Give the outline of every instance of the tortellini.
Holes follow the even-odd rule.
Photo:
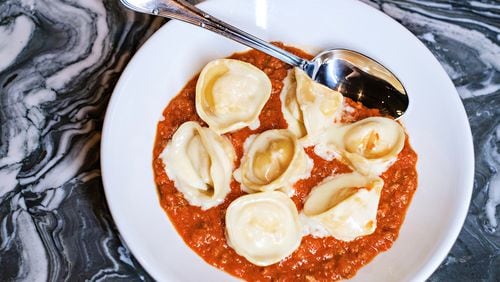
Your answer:
[[[288,124],[288,128],[299,138],[306,136],[312,140],[335,122],[339,118],[342,111],[343,97],[340,93],[314,81],[303,71],[296,67],[285,79],[283,88],[280,96],[282,104],[282,112]]]
[[[253,129],[258,127],[260,114],[272,92],[272,83],[263,71],[248,63],[231,59],[218,59],[207,64],[200,73],[196,86],[195,106],[199,117],[208,124],[208,129],[193,121],[186,122],[179,127],[160,155],[167,174],[177,189],[191,205],[207,210],[222,203],[231,190],[232,175],[241,185],[241,189],[249,194],[243,195],[231,202],[225,211],[225,233],[228,245],[250,262],[259,266],[267,266],[277,263],[289,256],[299,247],[304,234],[311,234],[316,237],[332,236],[338,240],[351,241],[374,232],[377,225],[377,210],[384,182],[379,176],[394,162],[404,146],[406,135],[401,125],[392,119],[381,117],[371,117],[349,124],[341,124],[342,113],[346,111],[342,94],[312,80],[299,67],[289,71],[280,94],[281,110],[288,125],[288,129],[272,129],[248,137],[245,142],[239,168],[233,172],[236,154],[228,137],[222,135],[248,126]],[[291,197],[294,191],[293,186],[298,180],[310,177],[314,163],[303,148],[314,144],[314,152],[320,157],[330,161],[335,157],[348,164],[354,172],[329,177],[312,189],[306,199],[300,215]],[[236,137],[236,144],[241,141]]]
[[[258,118],[260,113],[270,96],[272,88],[271,82],[268,76],[262,71],[256,67],[248,63],[231,59],[219,59],[210,62],[204,67],[199,76],[196,86],[196,109],[199,116],[208,124],[211,129],[220,134],[240,129],[247,126],[254,127],[258,127]]]
[[[242,184],[242,189],[248,192],[280,190],[288,193],[292,192],[292,184],[300,179],[309,177],[313,164],[312,160],[308,157],[301,145],[298,144],[297,139],[294,134],[287,130],[283,129],[267,130],[259,135],[249,137],[245,143],[245,151],[242,159],[240,168],[236,170],[234,175],[236,180]]]
[[[318,225],[325,229],[328,234],[339,240],[347,241],[351,241],[358,237],[370,234],[375,231],[377,222],[376,220],[378,205],[382,188],[384,183],[381,178],[370,178],[355,172],[347,174],[343,174],[335,176],[314,187],[305,202],[303,210],[303,214],[310,219],[311,226]]]
[[[244,257],[253,264],[260,266],[267,266],[278,262],[291,254],[299,247],[302,237],[297,208],[291,199],[281,192],[277,191],[272,191],[245,195],[238,198],[229,205],[226,214],[226,233],[228,244],[240,255]]]
[[[403,148],[405,141],[405,132],[401,125],[392,119],[381,117],[370,117],[351,124],[333,126],[324,133],[320,138],[319,144],[315,148],[315,153],[323,158],[328,160],[333,158],[337,154],[359,172],[366,175],[373,176],[377,176],[381,174],[391,165],[392,165]]]
[[[292,131],[299,139],[307,134],[303,120],[303,116],[298,102],[296,93],[297,87],[294,70],[290,70],[288,74],[285,78],[283,82],[283,86],[280,95],[281,105],[281,109],[284,117],[287,122],[288,126],[288,130]]]
[[[205,210],[215,206],[223,202],[226,196],[230,191],[231,176],[234,164],[235,153],[231,143],[226,137],[220,136],[208,128],[201,127],[197,122],[189,121],[183,124],[178,128],[160,156],[164,163],[166,172],[169,178],[173,180],[176,188],[181,192],[186,200],[192,205],[199,206]]]

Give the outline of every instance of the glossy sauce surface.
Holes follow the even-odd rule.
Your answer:
[[[332,237],[322,238],[304,237],[300,246],[293,254],[276,264],[265,267],[253,265],[227,245],[225,237],[225,211],[230,202],[244,194],[240,189],[240,184],[233,179],[231,185],[231,192],[222,204],[203,212],[199,207],[190,206],[165,173],[164,165],[159,156],[177,128],[184,122],[192,120],[197,121],[206,126],[196,113],[195,104],[195,87],[198,76],[195,76],[167,106],[163,114],[165,119],[159,122],[154,150],[153,167],[161,205],[186,244],[208,263],[233,275],[249,281],[268,281],[272,280],[289,281],[328,281],[349,278],[355,275],[356,271],[374,258],[377,254],[390,248],[397,237],[408,207],[417,186],[416,153],[412,150],[407,137],[405,145],[396,162],[381,176],[385,182],[380,201],[377,216],[377,228],[373,234],[358,238],[350,243],[337,240]],[[272,94],[260,115],[260,126],[256,131],[246,128],[226,134],[233,144],[237,155],[236,169],[243,154],[243,144],[247,136],[270,129],[287,128],[287,124],[281,112],[281,104],[279,96],[285,78],[290,67],[276,59],[257,51],[251,51],[235,54],[229,57],[251,63],[264,71],[272,81]],[[310,177],[295,184],[296,193],[292,198],[300,211],[307,196],[311,189],[325,178],[334,174],[350,172],[350,168],[337,160],[326,161],[315,155],[312,148],[306,148],[306,152],[314,161],[314,166]],[[371,116],[381,116],[378,110],[369,109],[346,98],[351,110],[345,112],[342,118],[344,122],[353,122]],[[311,58],[311,56],[297,49],[283,46],[287,50],[305,58]]]

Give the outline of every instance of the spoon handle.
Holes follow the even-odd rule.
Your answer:
[[[302,68],[305,66],[307,61],[252,35],[241,30],[212,16],[183,0],[162,0],[157,2],[157,8],[152,10],[150,13],[152,14],[179,20],[201,27],[216,33],[252,48],[256,49],[276,58],[290,65]]]

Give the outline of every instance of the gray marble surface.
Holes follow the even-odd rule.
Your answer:
[[[116,82],[130,58],[141,45],[165,21],[127,12],[119,6],[117,0],[0,0],[0,281],[55,281],[152,280],[124,245],[108,211],[100,177],[99,152],[100,133],[106,106]],[[466,108],[475,141],[476,168],[473,197],[467,219],[458,239],[447,258],[428,280],[433,281],[500,281],[500,2],[491,0],[474,1],[456,0],[438,1],[362,0],[381,10],[404,25],[424,42],[440,61],[454,82]]]

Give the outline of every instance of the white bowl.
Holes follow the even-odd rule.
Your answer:
[[[445,257],[458,235],[466,215],[471,195],[473,179],[473,150],[471,134],[466,114],[454,86],[438,62],[419,40],[403,27],[380,12],[360,2],[349,0],[314,0],[306,1],[272,0],[237,1],[225,0],[212,0],[202,3],[199,7],[225,20],[266,40],[279,41],[316,53],[327,48],[344,48],[356,50],[378,60],[398,76],[409,93],[410,107],[402,120],[409,133],[411,144],[419,156],[418,164],[419,184],[397,240],[391,249],[379,255],[353,277],[355,281],[389,281],[424,280],[431,274]],[[157,123],[170,99],[210,60],[224,57],[247,48],[209,32],[181,22],[171,21],[150,38],[132,59],[118,83],[109,104],[104,125],[101,149],[103,182],[110,210],[124,240],[144,268],[155,278],[161,281],[227,281],[235,278],[206,263],[185,245],[160,206],[153,177],[152,155]]]

